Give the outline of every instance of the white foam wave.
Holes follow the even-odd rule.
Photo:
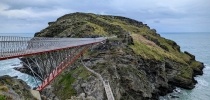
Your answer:
[[[177,88],[172,91],[176,94],[177,94],[181,92],[181,89],[177,87],[175,87]]]
[[[7,75],[12,76],[10,77],[18,76],[18,79],[20,79],[26,82],[30,87],[34,87],[37,86],[36,82],[35,82],[33,77],[29,75],[22,73],[13,69],[14,67],[18,67],[23,66],[19,63],[21,62],[17,59],[10,59],[8,60],[0,61],[0,76]],[[40,81],[37,82],[40,83]]]
[[[210,66],[206,64],[205,65],[205,70],[210,70]]]
[[[208,85],[209,87],[209,83],[205,80],[200,78],[198,79],[197,80],[199,85],[207,87]]]

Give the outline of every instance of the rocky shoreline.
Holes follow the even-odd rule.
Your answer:
[[[197,81],[193,78],[197,75],[201,75],[203,67],[200,67],[200,72],[193,73],[192,78],[183,80],[174,78],[176,75],[168,75],[174,72],[176,67],[182,65],[178,63],[170,60],[165,60],[165,62],[150,60],[143,59],[142,57],[138,56],[131,50],[122,50],[127,49],[125,44],[121,43],[116,46],[116,41],[109,41],[104,44],[92,50],[96,56],[89,56],[83,59],[89,67],[100,73],[108,78],[111,83],[112,88],[115,96],[119,95],[131,99],[135,96],[138,100],[145,99],[158,99],[160,97],[172,92],[177,87],[181,87],[187,89],[193,89]],[[76,76],[74,77],[78,80],[73,86],[79,95],[83,93],[96,99],[97,100],[96,95],[94,96],[88,88],[98,90],[97,92],[101,92],[104,94],[103,86],[102,87],[100,82],[97,78],[91,75],[87,78],[92,78],[92,82],[96,83],[95,85],[91,85],[88,81],[83,81]],[[47,95],[47,98],[57,98],[53,92],[57,85],[51,89],[48,88],[45,92],[42,92],[42,95]],[[139,77],[135,76],[129,76],[135,73],[140,73],[140,75],[144,76],[143,80],[138,81]],[[95,66],[105,66],[108,68],[102,67],[105,72],[101,72],[101,68],[93,67]],[[122,91],[129,91],[126,93],[118,94],[120,89],[125,89]],[[69,71],[74,70],[72,69],[76,68],[81,65],[79,64],[69,69]],[[83,88],[87,88],[86,92],[81,92]],[[105,95],[97,99],[102,99],[106,98]],[[142,93],[142,98],[138,97],[139,93]],[[96,85],[100,85],[101,87],[94,88]],[[127,69],[127,67],[131,67],[131,69]],[[116,53],[118,55],[112,55]],[[203,66],[202,62],[200,66]],[[116,67],[120,65],[122,67]],[[115,84],[119,82],[121,84]],[[107,60],[111,59],[114,61]],[[119,51],[121,51],[119,55]],[[121,98],[117,98],[117,100]],[[96,94],[102,94],[98,93]]]
[[[65,15],[59,18],[55,22],[51,22],[47,28],[35,34],[36,37],[44,36],[49,37],[94,37],[106,35],[107,36],[112,36],[114,35],[118,38],[108,40],[103,44],[91,49],[83,58],[85,65],[100,74],[109,81],[116,100],[149,100],[158,99],[159,97],[171,92],[177,87],[188,89],[193,89],[197,81],[193,78],[199,75],[203,75],[202,71],[204,67],[203,63],[196,61],[195,56],[187,52],[181,52],[179,46],[173,41],[161,37],[154,29],[150,29],[146,24],[128,18],[117,16],[110,16],[81,13],[74,13]],[[98,78],[83,68],[80,62],[78,62],[73,65],[61,75],[51,84],[51,88],[46,89],[42,94],[48,98],[65,99],[89,97],[96,100],[105,100],[106,98],[105,92],[101,82]],[[15,69],[19,71],[30,74],[30,70],[25,67]]]
[[[12,77],[5,75],[6,76],[1,76],[0,79],[0,99],[3,100],[29,100],[27,99],[34,100],[38,100],[31,94],[30,89],[30,87],[22,80],[16,78],[18,77]]]

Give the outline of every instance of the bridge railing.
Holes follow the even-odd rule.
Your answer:
[[[55,38],[37,37],[32,37],[34,38],[28,37],[24,37],[6,36],[0,36],[0,60],[7,59],[12,58],[10,57],[16,58],[14,57],[25,55],[27,54],[38,53],[54,50],[71,47],[79,45],[83,45],[91,43],[100,41],[104,39],[105,38],[97,38],[93,39],[87,38]]]
[[[107,38],[54,38],[36,37],[32,38],[24,37],[2,36],[0,36],[0,60],[4,60],[14,58],[19,58],[22,62],[24,67],[28,68],[30,69],[29,73],[33,74],[35,81],[37,77],[42,81],[42,84],[36,89],[40,91],[50,84],[50,82],[56,78],[62,71],[70,65],[74,63],[83,53],[91,47],[91,46],[96,45],[105,40]]]

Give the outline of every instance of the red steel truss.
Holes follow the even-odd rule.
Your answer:
[[[0,36],[0,60],[4,60],[14,58],[18,58],[23,61],[23,65],[29,68],[33,76],[37,78],[41,81],[41,85],[37,83],[38,87],[35,89],[39,91],[43,90],[47,85],[48,85],[66,68],[72,64],[87,50],[92,46],[102,42],[107,38],[55,38],[35,37],[31,38],[25,37],[4,36]]]

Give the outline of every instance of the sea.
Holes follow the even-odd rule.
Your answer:
[[[160,97],[160,100],[210,100],[210,32],[183,32],[175,33],[169,32],[167,33],[160,33],[161,36],[166,38],[169,39],[173,40],[180,46],[182,51],[187,51],[196,56],[196,60],[197,60],[204,63],[205,64],[204,73],[204,74],[200,76],[200,75],[195,78],[198,82],[195,87],[195,88],[191,90],[187,90],[179,88],[175,88],[177,89],[172,93],[167,95],[168,96]],[[174,97],[176,98],[171,98]]]
[[[7,75],[11,76],[12,77],[17,77],[19,79],[23,80],[32,88],[37,87],[40,82],[38,81],[37,83],[37,79],[35,79],[31,76],[20,72],[13,69],[15,67],[20,67],[22,66],[19,59],[8,59],[10,60],[6,60],[0,61],[0,76]],[[28,37],[32,37],[35,35],[32,33],[0,33],[0,36],[13,36]]]
[[[174,92],[167,95],[159,98],[161,100],[210,100],[210,52],[210,32],[180,32],[176,33],[170,32],[166,32],[164,33],[160,33],[161,36],[165,38],[170,39],[176,42],[181,47],[181,51],[187,51],[196,56],[196,60],[203,62],[205,64],[204,73],[204,74],[200,76],[200,75],[195,78],[198,82],[193,90],[188,90],[180,88],[176,88]],[[26,74],[21,73],[13,69],[15,67],[22,66],[19,60],[17,59],[12,59],[8,60],[0,61],[0,76],[5,75],[16,76],[20,79],[24,80],[29,86],[33,87],[37,86],[36,81],[30,76]],[[34,35],[31,33],[5,33],[0,33],[0,36],[16,36],[31,37]]]

